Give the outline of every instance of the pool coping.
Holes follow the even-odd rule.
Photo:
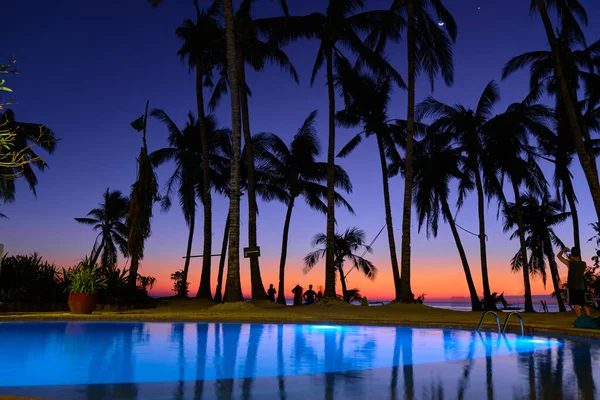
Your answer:
[[[208,323],[241,323],[288,324],[309,324],[357,326],[396,326],[412,328],[425,328],[452,329],[470,331],[476,330],[476,325],[471,323],[432,321],[364,319],[332,318],[325,320],[321,318],[241,318],[186,316],[171,316],[128,314],[115,313],[119,316],[112,314],[94,314],[87,316],[74,315],[69,313],[54,314],[45,316],[20,314],[0,314],[0,322],[114,322],[162,323],[183,322]],[[581,341],[590,341],[598,344],[600,340],[600,330],[576,328],[557,328],[534,324],[524,324],[524,333],[528,336],[541,336]],[[489,332],[495,332],[494,323],[486,322],[482,327],[482,331]],[[508,324],[507,333],[519,333],[514,324]]]

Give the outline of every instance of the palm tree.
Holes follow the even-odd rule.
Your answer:
[[[502,189],[496,177],[494,167],[484,155],[482,139],[483,134],[491,117],[492,108],[499,98],[497,85],[492,81],[485,88],[478,102],[476,110],[471,110],[461,105],[450,106],[440,102],[429,96],[416,107],[416,116],[417,120],[430,116],[437,119],[430,126],[435,131],[446,132],[452,136],[459,150],[465,157],[462,167],[462,171],[468,182],[475,182],[478,204],[479,234],[481,264],[484,298],[484,306],[487,310],[496,308],[491,296],[488,274],[485,226],[485,197],[498,196],[502,197]],[[472,188],[462,180],[460,186],[459,205],[461,205],[467,192]]]
[[[285,203],[287,200],[287,194],[266,163],[266,158],[270,151],[271,139],[272,134],[260,133],[253,136],[251,142],[253,149],[253,153],[258,161],[255,171],[256,181],[256,191],[262,200],[267,202],[276,199]],[[227,130],[223,130],[221,134],[217,136],[219,150],[216,158],[215,165],[217,169],[213,178],[219,178],[214,183],[216,189],[222,194],[229,196],[231,189],[231,169],[230,165],[233,154],[232,137],[231,132]],[[230,224],[228,215],[228,220],[225,225],[224,236],[218,273],[217,286],[215,296],[215,301],[220,301],[222,290],[222,279],[224,271],[224,256],[227,250],[227,246],[226,239],[229,234],[229,228]],[[248,186],[248,169],[247,158],[243,157],[240,161],[240,197]],[[245,154],[245,143],[241,154]]]
[[[523,265],[528,265],[527,247],[525,235],[520,187],[525,184],[531,193],[540,194],[547,192],[545,176],[531,153],[531,147],[528,143],[528,133],[532,130],[539,130],[543,125],[543,119],[552,113],[543,106],[520,103],[516,103],[509,106],[506,112],[495,117],[488,121],[483,137],[485,158],[491,160],[498,175],[499,182],[504,182],[504,178],[510,180],[515,200],[515,208],[520,249],[519,262]],[[532,301],[528,267],[523,269],[525,312],[535,312]]]
[[[176,33],[184,42],[178,53],[183,61],[187,57],[190,70],[194,68],[196,75],[196,88],[197,110],[200,138],[202,160],[208,160],[210,156],[210,140],[204,108],[204,97],[203,90],[204,86],[210,86],[213,69],[218,66],[223,70],[227,64],[220,20],[222,13],[222,3],[218,0],[214,1],[207,10],[200,10],[197,0],[193,0],[196,11],[196,22],[186,20],[183,26],[177,29]],[[203,185],[200,194],[203,203],[204,217],[204,224],[202,270],[199,289],[196,298],[212,299],[210,282],[211,268],[212,236],[212,208],[211,185],[211,168],[209,163],[202,163],[202,181]],[[191,250],[191,235],[187,251]],[[186,259],[186,266],[189,266],[189,253]],[[187,270],[184,266],[184,277],[187,278]],[[190,226],[191,232],[194,226]]]
[[[131,257],[129,276],[128,282],[131,289],[135,289],[138,275],[139,260],[143,258],[145,240],[150,236],[151,230],[150,221],[152,217],[152,211],[153,203],[159,200],[157,179],[148,155],[146,136],[148,109],[149,101],[146,105],[145,114],[130,124],[138,132],[142,131],[142,145],[138,159],[138,170],[136,182],[132,185],[132,189],[126,223],[129,230],[128,237],[128,252]]]
[[[555,8],[561,22],[566,20],[571,31],[576,33],[580,43],[585,41],[577,21],[577,17],[587,26],[587,15],[582,5],[576,0],[531,0],[530,12],[539,11],[552,52],[552,58],[555,76],[559,87],[565,113],[571,129],[576,151],[590,190],[598,220],[600,220],[600,185],[595,160],[588,151],[584,140],[590,140],[588,128],[581,122],[581,113],[578,107],[576,88],[564,68],[564,62],[559,41],[555,35],[548,10],[548,6]]]
[[[346,146],[338,153],[338,157],[344,157],[354,150],[362,140],[363,135],[366,137],[375,136],[378,146],[382,175],[385,214],[391,265],[394,279],[395,288],[400,289],[400,273],[397,256],[389,190],[389,173],[387,163],[389,157],[394,164],[400,162],[400,157],[393,142],[392,135],[395,126],[388,123],[387,112],[392,86],[390,77],[381,75],[376,77],[366,74],[362,74],[354,68],[350,73],[338,78],[345,98],[346,106],[345,110],[338,112],[336,117],[339,123],[346,127],[362,126],[364,130],[352,138]]]
[[[522,220],[527,237],[526,241],[527,247],[531,255],[527,269],[531,272],[540,274],[545,279],[545,265],[548,264],[560,312],[566,311],[562,298],[559,294],[561,290],[560,276],[553,247],[565,248],[564,244],[552,229],[557,225],[562,223],[568,218],[569,213],[563,212],[561,203],[550,198],[549,194],[544,194],[541,200],[534,194],[529,193],[522,196]],[[506,233],[518,225],[518,217],[515,203],[509,203],[504,210],[504,230]],[[513,269],[518,271],[523,269],[522,257],[514,256]],[[519,232],[515,231],[510,238],[518,237]]]
[[[452,145],[450,135],[432,131],[421,141],[416,141],[413,163],[415,174],[413,189],[419,227],[419,232],[424,224],[428,235],[437,236],[440,211],[443,218],[450,226],[462,264],[469,291],[473,311],[481,311],[482,307],[473,280],[465,251],[448,200],[450,189],[449,185],[452,180],[458,179],[466,189],[472,190],[473,183],[460,168],[465,160],[458,147]]]
[[[361,255],[356,255],[357,252],[362,251],[372,253],[372,248],[365,244],[365,232],[357,227],[347,228],[343,234],[336,233],[334,237],[335,264],[336,270],[339,274],[344,301],[349,302],[350,298],[349,293],[346,287],[346,276],[344,272],[344,263],[349,260],[352,264],[352,267],[362,272],[368,278],[372,280],[376,278],[378,271],[371,261],[367,260]],[[317,264],[320,259],[325,258],[327,246],[326,247],[327,236],[322,233],[315,235],[312,246],[326,246],[310,253],[305,256],[304,261],[305,264],[304,271],[305,275]]]
[[[298,197],[302,195],[308,206],[325,214],[327,209],[323,201],[326,197],[327,189],[323,184],[327,178],[327,164],[315,161],[320,152],[320,148],[314,124],[317,112],[313,111],[304,122],[293,139],[289,146],[278,136],[272,135],[270,139],[271,152],[266,155],[267,168],[273,171],[276,178],[285,189],[287,196],[287,211],[283,229],[282,244],[279,272],[279,281],[277,303],[286,304],[284,286],[285,268],[290,224],[293,208]],[[352,185],[346,172],[341,167],[336,166],[335,185],[349,194],[352,190]],[[336,192],[336,202],[344,206],[353,213],[352,208],[341,195]]]
[[[566,115],[557,77],[554,71],[552,51],[535,51],[522,54],[513,58],[504,66],[502,78],[504,79],[516,71],[530,65],[530,100],[535,101],[545,92],[554,95],[556,104],[553,130],[547,129],[535,132],[546,160],[554,164],[554,183],[557,193],[562,192],[562,196],[557,195],[557,199],[566,199],[569,205],[572,217],[574,242],[576,247],[580,247],[579,223],[576,204],[577,201],[569,168],[575,153],[575,146],[568,119]],[[570,82],[578,89],[580,79],[584,79],[594,70],[593,61],[593,56],[596,50],[600,45],[600,40],[583,49],[575,49],[578,43],[578,36],[564,24],[568,21],[563,21],[563,27],[557,39],[561,53],[565,71]]]
[[[98,235],[95,240],[92,252],[90,258],[90,265],[95,265],[101,253],[101,262],[103,266],[112,267],[116,266],[119,250],[124,256],[128,256],[128,246],[127,241],[128,229],[124,222],[126,217],[129,206],[129,200],[119,191],[111,191],[108,187],[103,196],[104,201],[98,207],[88,212],[87,217],[81,218],[74,218],[77,222],[88,225],[92,225],[94,231],[99,231]]]
[[[175,159],[175,170],[167,182],[166,194],[161,199],[162,207],[165,212],[171,208],[171,194],[176,184],[179,202],[182,209],[185,221],[189,231],[182,281],[187,282],[193,239],[197,204],[196,197],[203,199],[202,192],[204,185],[204,174],[200,167],[203,163],[200,135],[200,123],[190,112],[185,128],[181,131],[172,120],[163,110],[155,109],[150,114],[163,123],[169,132],[168,142],[169,146],[155,151],[149,155],[150,161],[155,167]],[[213,143],[209,143],[211,157],[215,152],[215,138],[223,132],[216,128],[216,119],[210,115],[204,118],[204,127],[209,133],[209,137]],[[213,171],[208,176],[214,176],[218,173]]]
[[[0,114],[0,126],[3,131],[9,132],[12,136],[10,142],[10,152],[14,154],[19,154],[23,160],[30,160],[26,163],[12,166],[7,165],[3,166],[0,163],[0,200],[7,202],[11,202],[15,200],[15,195],[16,191],[15,182],[15,177],[22,177],[28,185],[33,194],[36,195],[36,188],[38,181],[33,166],[41,172],[48,166],[44,159],[37,154],[34,147],[38,147],[50,154],[52,154],[56,148],[58,140],[50,129],[43,125],[35,123],[20,122],[15,119],[15,115],[12,110],[8,109],[2,114]]]
[[[327,221],[326,236],[328,236],[325,275],[326,273],[324,297],[335,298],[335,259],[333,243],[335,224],[335,192],[334,188],[335,176],[335,93],[334,70],[341,68],[350,63],[342,51],[342,46],[349,49],[360,61],[376,72],[385,71],[391,74],[398,83],[402,82],[399,75],[378,52],[373,51],[361,39],[359,34],[364,32],[375,33],[381,32],[396,38],[403,20],[389,10],[377,10],[361,12],[365,5],[365,0],[329,0],[325,13],[317,12],[305,16],[276,18],[260,25],[260,29],[270,35],[270,41],[279,47],[302,38],[319,40],[320,44],[311,78],[312,86],[319,70],[326,64],[326,78],[328,90],[329,114],[329,125],[327,163],[328,167],[327,184]]]
[[[400,287],[396,287],[396,300],[413,301],[414,297],[411,289],[410,272],[411,219],[413,186],[413,164],[416,77],[419,72],[425,72],[429,77],[433,90],[433,82],[436,76],[441,74],[447,85],[452,85],[454,72],[453,67],[451,42],[456,40],[456,24],[452,16],[444,6],[441,0],[395,0],[392,9],[399,14],[406,14],[406,26],[408,82],[406,158],[403,206],[401,256],[401,270]],[[438,15],[435,20],[429,13],[430,9]],[[438,23],[443,20],[442,28]]]
[[[255,71],[262,71],[266,63],[270,61],[289,71],[290,75],[298,82],[297,74],[286,54],[275,44],[261,40],[259,35],[258,24],[252,20],[251,7],[254,0],[243,0],[234,18],[236,45],[237,63],[239,78],[242,114],[242,126],[245,143],[250,143],[252,137],[251,133],[246,80],[245,64],[248,63]],[[253,146],[245,146],[248,172],[248,239],[250,248],[258,247],[257,240],[257,218],[256,183]],[[267,299],[261,276],[258,257],[250,256],[252,299],[263,300]]]

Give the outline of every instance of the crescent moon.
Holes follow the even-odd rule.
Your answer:
[[[438,23],[439,26],[444,26],[445,24],[445,22],[441,21],[439,22]]]

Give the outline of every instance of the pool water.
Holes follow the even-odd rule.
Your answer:
[[[600,370],[591,367],[600,361],[600,346],[594,343],[455,330],[362,326],[162,323],[75,323],[0,323],[0,394],[61,399],[220,399],[224,398],[291,399],[317,396],[329,399],[367,398],[430,399],[455,398],[473,399],[570,398],[595,399],[595,382],[600,380]]]

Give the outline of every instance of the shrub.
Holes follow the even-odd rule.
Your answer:
[[[99,269],[97,266],[90,268],[82,263],[76,268],[68,272],[68,276],[70,280],[70,283],[67,290],[72,293],[81,293],[96,294],[101,289],[107,288],[107,280],[101,276]]]
[[[174,282],[174,286],[172,290],[176,295],[186,297],[189,291],[188,287],[189,283],[184,281],[183,278],[183,270],[179,270],[171,274],[171,278]]]

